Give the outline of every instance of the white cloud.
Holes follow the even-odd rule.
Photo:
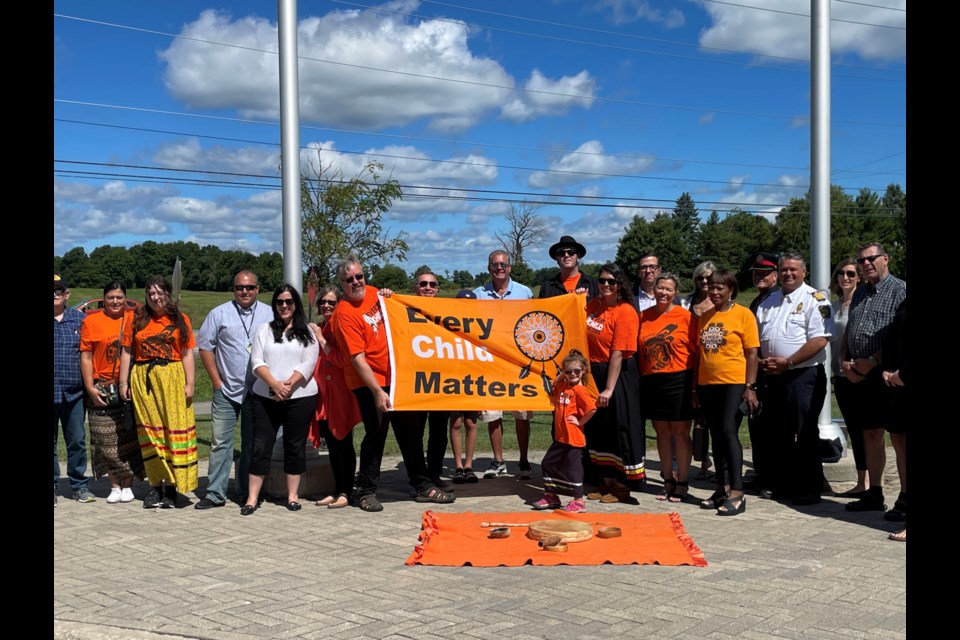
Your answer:
[[[810,3],[806,0],[782,0],[776,5],[777,11],[765,11],[769,4],[755,0],[744,0],[736,4],[753,6],[736,6],[732,4],[700,3],[713,21],[713,25],[701,32],[700,44],[705,47],[746,51],[761,55],[809,59],[811,18],[786,14],[782,12],[810,15]],[[903,61],[906,56],[906,11],[892,11],[856,3],[831,3],[831,49],[834,56],[841,54],[855,54],[867,61]],[[906,9],[906,0],[899,0],[894,3],[885,3],[890,7]],[[868,25],[885,25],[896,29]]]
[[[677,28],[685,25],[685,18],[682,12],[672,7],[664,11],[651,5],[655,4],[647,0],[600,0],[593,6],[600,11],[610,10],[612,22],[617,25],[628,24],[640,20],[658,24],[666,28]]]
[[[744,210],[756,212],[766,216],[772,222],[781,208],[789,203],[791,198],[802,197],[807,189],[808,176],[787,174],[778,176],[770,184],[754,186],[750,191],[745,183],[750,181],[751,175],[730,176],[728,183],[715,203],[709,205],[709,210],[718,209],[727,209],[738,207]],[[701,207],[701,213],[705,214],[705,210]]]
[[[712,124],[715,118],[715,114],[711,112],[710,113],[706,113],[698,117],[698,122],[704,125],[708,124]]]
[[[162,144],[153,155],[154,161],[165,167],[180,169],[204,168],[213,171],[223,171],[272,176],[279,176],[279,169],[281,162],[280,148],[262,147],[242,147],[230,148],[217,145],[203,148],[196,138],[185,140]]]
[[[612,155],[604,155],[603,145],[597,140],[591,140],[584,143],[573,152],[568,153],[550,165],[550,171],[540,171],[531,173],[527,181],[529,186],[535,188],[549,188],[602,178],[604,174],[636,174],[648,169],[655,163],[652,158],[613,157]]]
[[[564,76],[556,80],[547,79],[538,69],[534,69],[524,86],[527,91],[518,94],[502,108],[502,118],[517,122],[525,122],[543,115],[556,115],[564,113],[573,105],[589,110],[595,96],[596,82],[587,71],[583,70],[575,76]]]
[[[298,24],[300,119],[342,126],[373,129],[407,124],[420,119],[427,119],[432,129],[460,131],[478,122],[484,114],[503,106],[512,97],[515,81],[496,60],[475,56],[468,47],[468,28],[463,22],[431,19],[410,24],[402,17],[372,10],[335,10],[319,17],[304,17]],[[180,31],[185,38],[176,40],[159,55],[167,65],[164,75],[166,87],[177,99],[192,108],[237,109],[244,117],[274,119],[279,118],[278,55],[248,50],[278,51],[277,25],[256,15],[236,19],[225,13],[207,10]],[[553,81],[532,77],[528,83],[592,92],[592,79],[583,73]],[[558,98],[529,100],[535,112],[555,113],[578,101]],[[388,9],[406,13],[417,9],[419,2],[407,0],[382,5]],[[239,47],[220,46],[202,41],[235,44]],[[463,83],[436,80],[431,77],[457,79]],[[408,74],[389,73],[375,69],[388,69]]]

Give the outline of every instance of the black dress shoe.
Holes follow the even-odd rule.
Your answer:
[[[290,511],[298,511],[302,509],[302,505],[298,502],[296,501],[292,501],[286,504],[287,508]]]
[[[257,506],[253,505],[246,505],[246,504],[241,507],[240,513],[242,516],[246,516],[251,515],[257,510]]]
[[[213,501],[208,498],[203,498],[194,505],[194,508],[202,510],[214,508],[221,507],[225,506],[225,503],[218,503]]]

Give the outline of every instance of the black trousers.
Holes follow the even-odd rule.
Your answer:
[[[278,431],[283,425],[284,472],[290,475],[299,475],[305,473],[306,467],[305,446],[310,422],[316,407],[316,394],[310,396],[282,401],[278,401],[252,394],[251,406],[253,417],[253,449],[249,473],[263,477],[269,473],[272,454]]]
[[[745,384],[712,384],[698,386],[697,394],[703,411],[704,419],[713,439],[713,449],[716,467],[716,479],[719,488],[729,484],[731,490],[742,491],[742,475],[743,453],[738,434],[743,415],[739,409],[745,388]]]
[[[447,427],[450,411],[417,411],[419,422],[419,430],[421,441],[425,429],[429,426],[426,456],[426,462],[430,478],[438,478],[442,475],[443,464],[448,442]]]
[[[774,469],[778,463],[774,456],[773,431],[776,426],[770,423],[766,407],[768,401],[766,383],[768,377],[761,371],[757,371],[757,390],[758,400],[764,405],[759,415],[748,417],[748,429],[751,442],[751,452],[756,479],[756,490],[771,488],[773,483]]]
[[[334,496],[345,494],[349,499],[351,495],[356,471],[357,460],[352,431],[341,440],[337,439],[330,430],[328,421],[319,421],[320,433],[327,445],[328,456],[334,481]]]
[[[864,433],[862,427],[855,421],[846,420],[851,410],[851,395],[854,391],[852,382],[844,376],[833,376],[833,389],[839,409],[844,419],[851,445],[856,469],[860,471],[867,471]]]
[[[826,375],[822,364],[766,376],[768,399],[764,407],[773,437],[774,459],[778,461],[775,470],[773,489],[782,498],[820,496],[823,480],[822,454],[819,434],[818,419],[826,394]]]
[[[376,493],[378,488],[384,447],[390,424],[392,423],[394,432],[407,472],[409,483],[418,492],[423,492],[435,487],[429,478],[424,458],[422,435],[419,426],[418,412],[406,411],[380,412],[376,406],[372,391],[366,387],[352,390],[357,400],[363,421],[365,433],[360,445],[359,474],[357,492],[359,497]]]

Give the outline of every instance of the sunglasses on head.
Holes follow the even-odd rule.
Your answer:
[[[419,288],[438,288],[439,283],[434,281],[421,281],[417,283]]]
[[[241,291],[252,291],[257,289],[260,285],[243,284],[238,285],[234,285],[234,291],[240,292]]]
[[[598,277],[597,279],[598,283],[605,285],[617,285],[618,281],[614,278],[608,278]]]
[[[577,255],[576,250],[571,248],[563,248],[556,251],[556,256],[559,257],[573,256]]]
[[[293,298],[287,298],[285,299],[276,299],[276,306],[295,306],[295,302]]]
[[[364,274],[360,273],[351,276],[343,276],[342,281],[347,283],[358,282],[362,282],[365,278]]]
[[[858,274],[855,270],[851,270],[849,271],[845,270],[838,273],[838,277],[843,276],[845,276],[850,278],[854,278],[858,276]]]

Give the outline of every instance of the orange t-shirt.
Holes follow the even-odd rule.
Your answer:
[[[119,376],[119,362],[121,350],[121,345],[129,347],[130,333],[127,328],[133,325],[133,310],[126,310],[121,318],[111,318],[101,311],[87,315],[82,324],[80,334],[80,351],[92,352],[93,375],[94,379],[117,380]],[[123,338],[120,334],[121,320],[123,325]]]
[[[579,282],[581,275],[578,271],[577,273],[573,275],[568,278],[564,279],[563,284],[564,287],[567,292],[570,293],[575,291],[577,283]]]
[[[697,346],[697,337],[698,319],[679,305],[675,305],[673,309],[661,314],[655,306],[642,311],[638,343],[638,347],[641,375],[661,373],[674,373],[693,368]]]
[[[363,353],[379,384],[386,387],[389,383],[390,371],[388,344],[383,316],[378,297],[378,289],[368,285],[362,302],[355,303],[345,297],[340,300],[331,319],[333,333],[341,352],[351,358],[358,354]],[[366,386],[351,362],[344,366],[344,374],[348,388],[352,390]]]
[[[575,447],[586,447],[586,441],[582,424],[578,426],[567,421],[568,416],[576,416],[578,420],[591,411],[596,410],[596,403],[588,388],[580,384],[573,387],[569,386],[566,380],[561,380],[553,390],[554,410],[554,437],[556,441]]]
[[[587,318],[586,322],[588,346],[591,362],[609,362],[612,351],[622,351],[625,359],[636,353],[639,328],[639,317],[636,310],[632,305],[622,302],[614,307],[608,307],[601,297],[597,297],[586,306]]]
[[[134,360],[138,362],[161,358],[173,361],[181,361],[184,349],[193,349],[196,345],[189,316],[182,314],[189,335],[186,345],[181,345],[179,332],[173,319],[166,315],[156,318],[151,315],[148,324],[141,330],[136,333],[133,339],[134,353]],[[134,332],[132,321],[124,329],[124,345],[130,344],[130,338],[125,334]]]
[[[756,316],[745,307],[735,303],[728,311],[720,312],[715,308],[704,313],[699,320],[699,361],[698,384],[744,384],[746,380],[746,359],[744,350],[759,347],[760,343]]]

